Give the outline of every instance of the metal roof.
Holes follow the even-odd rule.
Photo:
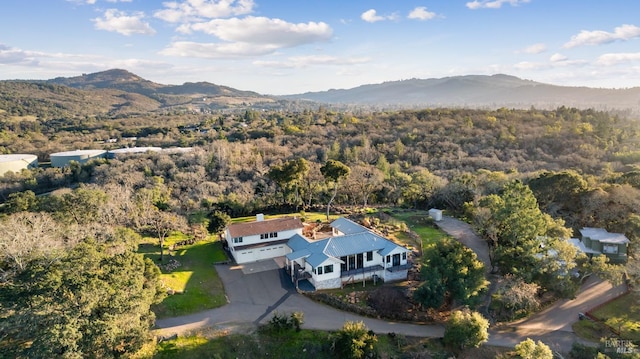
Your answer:
[[[305,237],[298,234],[294,234],[289,240],[288,245],[291,249],[294,252],[307,248],[308,246],[311,242],[305,238]]]
[[[337,230],[346,235],[365,232],[370,231],[366,228],[344,217],[340,217],[331,223],[331,227]]]
[[[404,251],[408,251],[406,248],[378,235],[355,223],[347,220],[348,222],[341,221],[341,223],[352,229],[356,226],[365,230],[352,234],[342,235],[311,242],[300,236],[293,236],[288,243],[293,252],[285,256],[290,260],[304,258],[311,266],[316,267],[328,259],[332,259],[339,262],[341,257],[363,253],[371,251],[375,251],[384,256],[399,248]]]
[[[387,247],[387,243],[392,243],[395,247],[397,245],[390,241],[371,232],[366,232],[333,237],[329,238],[325,249],[325,253],[331,256],[338,258],[344,256],[371,251],[379,251],[384,249]]]
[[[630,243],[630,241],[624,234],[618,233],[611,233],[601,228],[585,227],[579,230],[583,237],[587,237],[593,240],[598,241],[602,243],[615,244],[621,244]]]
[[[30,161],[37,160],[37,156],[36,155],[28,154],[0,154],[0,163],[18,161]]]
[[[60,152],[50,154],[50,157],[59,156],[80,156],[84,155],[93,156],[97,156],[105,154],[107,152],[104,150],[76,150],[72,151]]]

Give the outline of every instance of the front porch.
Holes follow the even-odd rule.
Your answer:
[[[384,269],[381,265],[375,265],[373,266],[365,267],[354,269],[341,271],[341,278],[350,277],[357,275],[363,275],[368,273],[380,271]]]

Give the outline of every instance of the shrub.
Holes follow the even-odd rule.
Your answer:
[[[445,331],[443,339],[444,344],[455,350],[463,350],[470,347],[477,347],[488,340],[488,335],[489,322],[480,313],[471,311],[467,309],[462,311],[454,311],[448,321],[445,327]]]
[[[515,346],[515,351],[518,356],[523,359],[553,359],[553,353],[549,347],[541,341],[535,342],[532,339],[528,338]]]
[[[339,331],[335,334],[334,347],[335,357],[352,359],[375,358],[376,356],[376,344],[378,340],[375,334],[368,329],[363,322],[355,322],[347,321]]]
[[[273,315],[266,327],[273,332],[279,333],[295,329],[297,333],[301,330],[301,326],[303,323],[303,312],[294,312],[289,315],[276,312],[275,311]]]

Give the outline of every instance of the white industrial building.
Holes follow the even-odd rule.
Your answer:
[[[109,150],[107,154],[107,158],[113,159],[123,155],[138,154],[146,153],[151,152],[160,152],[163,150],[159,147],[133,147],[129,148],[122,148],[113,150]]]
[[[102,158],[106,157],[106,151],[102,150],[74,150],[76,151],[71,151],[54,153],[50,155],[51,163],[51,167],[63,167],[68,166],[71,161],[75,161],[81,164],[93,159]]]
[[[0,176],[2,176],[8,172],[13,172],[17,173],[24,169],[29,169],[38,167],[38,160],[36,155],[26,154],[2,154],[0,157]]]

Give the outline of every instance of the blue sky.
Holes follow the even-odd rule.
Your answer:
[[[30,0],[3,0],[0,13],[0,79],[45,79],[122,68],[153,81],[165,84],[204,81],[267,94],[286,94],[341,88],[413,78],[436,78],[459,75],[504,73],[532,80],[560,85],[620,88],[640,86],[640,1],[634,0],[375,0]]]

